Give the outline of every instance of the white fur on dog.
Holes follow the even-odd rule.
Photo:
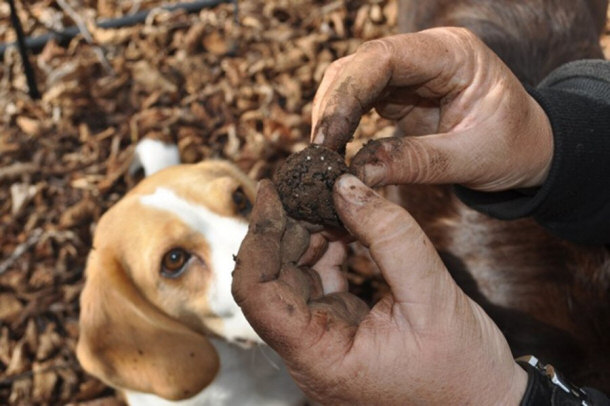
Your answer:
[[[208,297],[210,309],[223,320],[223,336],[228,342],[217,339],[210,339],[220,358],[220,369],[213,382],[194,397],[180,401],[168,401],[154,395],[129,391],[125,391],[129,405],[146,406],[215,406],[219,405],[236,406],[296,406],[305,404],[305,396],[291,378],[277,353],[265,345],[249,324],[231,294],[232,273],[234,266],[233,255],[236,255],[240,245],[247,232],[247,222],[237,218],[220,216],[207,208],[187,201],[168,188],[158,187],[153,194],[140,197],[142,204],[170,212],[193,229],[204,235],[210,247],[213,276]],[[260,344],[247,349],[232,343],[236,339],[246,340]]]
[[[262,341],[250,326],[231,294],[232,273],[234,266],[233,256],[237,254],[240,245],[247,232],[247,223],[243,220],[230,217],[224,217],[212,212],[208,208],[191,203],[178,196],[170,189],[159,187],[154,194],[141,197],[141,202],[146,205],[170,212],[179,218],[193,229],[204,235],[210,247],[213,277],[209,292],[209,302],[211,310],[224,321],[224,337],[231,342],[237,339]]]
[[[219,372],[213,382],[201,392],[192,398],[180,401],[171,401],[165,400],[155,395],[126,391],[127,400],[130,405],[145,406],[216,406],[220,405],[237,406],[295,406],[304,404],[304,398],[302,393],[291,379],[277,354],[267,346],[259,346],[246,350],[216,339],[210,339],[222,360]]]
[[[180,164],[180,157],[178,147],[174,144],[167,144],[157,140],[145,138],[138,142],[134,154],[133,160],[129,169],[130,173],[135,173],[138,169],[143,168],[145,176],[149,176],[167,167]]]

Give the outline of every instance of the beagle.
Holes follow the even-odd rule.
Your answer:
[[[87,260],[85,285],[81,295],[80,336],[77,347],[77,356],[84,369],[107,384],[122,391],[130,405],[300,405],[305,403],[305,397],[289,376],[279,356],[263,343],[248,323],[231,295],[231,274],[234,267],[233,259],[247,230],[247,218],[255,193],[255,183],[230,163],[217,160],[166,168],[146,178],[103,215],[96,227],[92,249]],[[163,152],[154,147],[154,155]]]

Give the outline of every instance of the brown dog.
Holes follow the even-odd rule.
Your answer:
[[[503,221],[491,219],[468,208],[459,201],[448,187],[404,186],[388,188],[388,195],[410,211],[433,241],[459,285],[487,311],[505,333],[515,356],[533,354],[557,367],[576,383],[610,391],[610,251],[604,246],[590,247],[578,246],[552,236],[531,220]],[[604,57],[598,40],[606,18],[608,0],[400,0],[400,26],[403,31],[414,31],[435,26],[463,26],[473,31],[499,55],[523,82],[534,85],[556,67],[571,60]]]
[[[411,32],[438,26],[459,26],[468,28],[480,37],[513,71],[524,82],[531,85],[536,84],[556,67],[572,60],[595,58],[603,58],[603,53],[599,44],[599,38],[605,23],[608,0],[405,0],[399,0],[399,29],[404,32]]]

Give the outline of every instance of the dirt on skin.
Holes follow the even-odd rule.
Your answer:
[[[333,186],[337,178],[344,173],[348,172],[348,168],[343,157],[334,151],[319,145],[311,145],[301,151],[290,156],[275,174],[274,181],[281,200],[288,214],[295,219],[302,220],[312,223],[335,227],[341,226],[341,222],[334,207],[332,195]]]

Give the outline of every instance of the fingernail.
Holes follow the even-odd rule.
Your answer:
[[[323,132],[324,131],[318,131],[316,135],[314,136],[313,141],[314,144],[323,144],[324,142],[325,136]]]
[[[261,195],[261,191],[263,191],[265,187],[265,179],[264,179],[257,181],[256,190],[256,195],[257,197]]]
[[[363,182],[369,186],[376,186],[384,180],[386,173],[386,166],[382,163],[377,163],[375,164],[365,164],[362,170],[362,176]]]
[[[270,186],[271,182],[269,179],[262,179],[257,182],[256,189],[256,202],[257,200],[267,198],[265,197],[269,195]]]
[[[336,181],[335,186],[337,192],[342,199],[351,204],[362,206],[368,201],[374,192],[365,185],[355,176],[348,174],[344,174]]]

